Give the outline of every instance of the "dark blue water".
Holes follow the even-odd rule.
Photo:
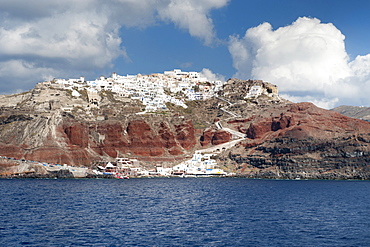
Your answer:
[[[0,246],[187,246],[370,246],[370,181],[290,181],[256,180],[228,178],[200,178],[172,179],[90,180],[36,180],[28,179],[0,180],[0,206]]]

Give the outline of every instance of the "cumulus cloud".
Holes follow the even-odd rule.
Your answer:
[[[370,106],[370,100],[361,88],[369,83],[370,56],[357,57],[354,61],[349,62],[349,57],[345,49],[344,36],[332,23],[323,23],[315,18],[301,17],[290,25],[273,30],[269,23],[265,23],[247,30],[244,37],[232,36],[229,42],[229,50],[233,60],[233,66],[237,69],[236,77],[262,79],[278,85],[280,92],[293,101],[310,101],[322,107],[329,108],[339,104],[356,104],[363,102]]]
[[[102,14],[103,10],[96,8],[93,1],[52,1],[36,0],[28,8],[23,1],[12,0],[12,1],[5,0],[0,2],[0,17],[3,21],[0,27],[0,60],[2,67],[0,71],[0,80],[2,84],[2,91],[13,92],[19,88],[24,90],[31,87],[39,81],[58,76],[73,76],[77,74],[81,75],[91,70],[109,67],[118,56],[125,56],[124,49],[120,48],[121,40],[118,34],[119,25],[110,22],[107,14]]]
[[[337,98],[327,98],[324,96],[320,96],[314,95],[316,96],[306,95],[302,96],[289,94],[280,93],[280,96],[293,102],[310,102],[322,108],[329,109],[333,108],[333,105],[336,105],[339,101],[339,99]]]
[[[183,29],[187,30],[190,35],[198,38],[208,45],[215,41],[216,37],[213,25],[209,13],[213,9],[225,6],[229,0],[139,0],[109,0],[105,1],[89,0],[76,1],[72,0],[34,0],[31,5],[21,0],[1,0],[0,5],[0,62],[2,66],[0,70],[0,83],[14,84],[25,89],[32,87],[38,80],[54,76],[75,76],[91,74],[93,70],[104,70],[113,66],[114,60],[121,56],[129,60],[129,55],[125,52],[124,37],[120,37],[119,31],[122,26],[145,28],[165,22],[170,22]],[[1,89],[6,92],[5,85]]]
[[[0,53],[5,57],[17,57],[26,60],[34,60],[43,58],[47,60],[54,61],[64,62],[63,66],[69,66],[78,69],[80,69],[89,64],[91,68],[104,67],[111,61],[118,56],[124,54],[119,48],[121,40],[118,34],[118,26],[114,27],[108,27],[108,22],[106,17],[97,16],[96,13],[83,13],[82,15],[77,13],[68,13],[68,16],[65,15],[55,16],[51,18],[37,20],[33,23],[26,23],[10,29],[5,27],[0,28]]]
[[[52,68],[46,67],[41,67],[37,66],[33,63],[22,60],[9,60],[5,62],[0,62],[0,79],[1,87],[0,94],[16,93],[23,92],[25,88],[27,88],[31,85],[35,86],[35,78],[45,80],[51,80],[56,76],[60,76],[62,72]]]
[[[225,76],[222,75],[217,73],[213,73],[210,69],[206,68],[203,68],[201,72],[200,71],[201,76],[206,78],[211,81],[225,81]]]
[[[225,6],[230,0],[171,0],[168,5],[158,10],[160,17],[164,19],[167,19],[173,22],[181,28],[189,30],[189,32],[192,36],[197,37],[204,40],[205,44],[209,45],[213,42],[215,38],[215,34],[212,19],[207,15],[211,9],[218,8]]]

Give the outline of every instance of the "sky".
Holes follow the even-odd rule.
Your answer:
[[[78,78],[83,75],[88,80],[93,80],[102,75],[108,77],[115,71],[118,75],[159,73],[167,70],[178,69],[201,72],[211,78],[226,80],[230,78],[263,80],[279,86],[279,95],[294,102],[308,101],[327,109],[342,105],[370,106],[370,31],[370,1],[366,0],[164,0],[31,0],[0,0],[0,94],[18,93],[31,89],[39,82],[56,78]]]

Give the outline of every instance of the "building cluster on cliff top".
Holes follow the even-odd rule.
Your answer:
[[[140,75],[142,74],[121,76],[115,73],[107,78],[102,76],[97,79],[92,81],[88,81],[83,77],[76,79],[54,79],[51,81],[41,82],[38,84],[71,91],[71,96],[79,98],[83,90],[86,94],[89,107],[97,107],[102,103],[101,91],[112,91],[117,99],[124,101],[131,99],[136,100],[140,100],[145,107],[143,111],[136,114],[167,110],[167,103],[171,103],[187,109],[186,101],[199,100],[205,100],[217,95],[228,87],[228,93],[222,94],[225,96],[231,94],[241,94],[244,99],[255,98],[264,94],[273,97],[278,95],[277,86],[257,80],[247,80],[241,88],[233,88],[232,86],[236,79],[231,79],[227,82],[218,80],[210,80],[198,72],[186,72],[179,69],[175,69],[170,71],[164,71],[164,73],[158,73],[147,75]],[[73,107],[67,104],[62,107],[63,111],[70,112]]]
[[[87,90],[89,101],[93,106],[98,106],[100,99],[99,92],[104,90],[116,93],[119,97],[123,97],[140,100],[145,106],[145,112],[149,112],[167,109],[165,103],[169,102],[183,107],[187,108],[185,101],[194,100],[201,100],[211,98],[218,91],[220,91],[225,83],[224,81],[211,81],[204,77],[198,72],[185,72],[178,69],[170,71],[164,71],[164,74],[159,73],[148,75],[131,75],[121,76],[114,73],[108,78],[102,76],[94,81],[85,81],[84,76],[77,79],[54,79],[53,81],[43,82],[44,84],[51,83],[63,89],[72,90],[72,96],[80,97],[79,90]]]

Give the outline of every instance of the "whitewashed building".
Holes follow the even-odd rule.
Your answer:
[[[187,108],[184,100],[200,100],[212,97],[216,91],[221,89],[224,82],[218,81],[209,81],[198,72],[186,72],[179,69],[175,69],[171,71],[166,71],[162,74],[158,73],[150,75],[131,75],[121,76],[114,72],[108,79],[102,76],[93,81],[86,81],[84,77],[77,79],[56,79],[51,82],[64,89],[75,90],[86,90],[91,92],[108,91],[116,92],[119,97],[125,97],[140,100],[146,107],[146,111],[153,111],[166,109],[165,103],[168,102]],[[193,92],[196,85],[201,89],[199,92]],[[172,97],[181,92],[177,97],[182,95],[182,99]],[[93,104],[98,104],[97,97]],[[209,85],[198,85],[205,82]],[[167,95],[168,92],[174,95]]]

